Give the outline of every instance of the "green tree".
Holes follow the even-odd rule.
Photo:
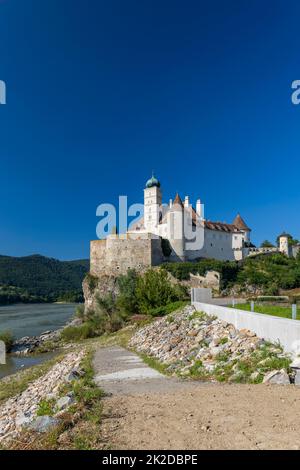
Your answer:
[[[274,247],[274,244],[273,244],[269,241],[268,240],[264,240],[261,244],[261,248],[269,248]]]

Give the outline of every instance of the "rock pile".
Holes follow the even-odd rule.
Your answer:
[[[19,339],[14,342],[10,352],[11,353],[18,356],[23,356],[34,352],[37,348],[46,343],[50,341],[58,341],[60,337],[61,330],[56,330],[54,331],[46,331],[41,334],[42,335],[29,337],[30,336],[23,337]]]
[[[16,356],[25,356],[34,352],[43,345],[43,352],[47,352],[47,343],[58,343],[54,345],[56,347],[61,338],[61,333],[64,328],[71,326],[77,326],[81,324],[81,320],[78,318],[74,318],[67,323],[64,327],[56,330],[49,330],[42,333],[38,336],[26,336],[16,340],[13,344],[10,353]]]
[[[162,318],[138,331],[131,340],[130,346],[137,351],[154,357],[167,366],[168,371],[181,376],[190,376],[216,379],[220,381],[245,382],[259,383],[263,381],[267,373],[271,371],[276,372],[280,369],[284,369],[281,374],[272,374],[264,381],[272,383],[289,383],[294,380],[294,376],[289,367],[290,359],[282,350],[280,346],[271,344],[258,337],[252,332],[248,330],[237,330],[233,325],[226,322],[196,311],[193,306],[187,306],[182,310]]]
[[[55,420],[39,417],[37,420],[36,416],[41,400],[58,400],[58,410],[62,410],[72,402],[72,396],[64,399],[58,399],[59,391],[62,385],[70,379],[70,374],[74,377],[79,375],[80,363],[84,355],[84,351],[69,353],[63,360],[52,367],[50,371],[43,376],[31,383],[25,391],[7,400],[0,408],[0,442],[9,439],[16,438],[24,426],[29,426],[33,429],[38,429],[40,424],[42,433],[46,426],[46,420],[49,425],[53,424]]]

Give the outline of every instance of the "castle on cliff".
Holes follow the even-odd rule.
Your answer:
[[[127,232],[119,235],[115,234],[110,235],[104,240],[95,240],[91,242],[91,272],[97,275],[106,274],[126,273],[129,268],[143,271],[151,266],[155,266],[167,261],[194,261],[201,258],[212,258],[220,260],[241,260],[246,257],[253,246],[250,240],[251,230],[239,213],[231,224],[206,220],[200,199],[197,199],[195,209],[186,195],[183,201],[178,194],[167,204],[162,204],[162,192],[160,182],[153,175],[146,183],[144,190],[144,214],[137,222],[130,226]]]

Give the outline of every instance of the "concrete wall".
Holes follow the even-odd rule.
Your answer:
[[[286,352],[300,353],[300,321],[296,320],[286,319],[278,317],[235,309],[201,302],[192,301],[192,303],[198,311],[202,311],[210,315],[213,315],[232,324],[238,329],[246,328],[256,333],[260,337],[273,342],[279,341]]]
[[[192,304],[193,303],[197,302],[198,303],[200,302],[204,303],[211,302],[212,298],[212,290],[209,288],[193,288],[191,291]]]

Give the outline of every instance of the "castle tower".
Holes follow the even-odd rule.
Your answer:
[[[233,225],[237,227],[244,235],[244,241],[246,242],[250,242],[250,238],[251,230],[240,215],[241,214],[237,214],[237,215],[233,222]]]
[[[289,257],[293,256],[292,255],[292,248],[289,243],[289,239],[292,237],[290,235],[284,232],[279,236],[279,251]]]
[[[144,190],[144,226],[147,231],[151,233],[158,234],[158,226],[160,221],[161,213],[162,195],[160,187],[160,183],[152,173],[152,177],[146,182],[146,186]]]
[[[185,261],[185,249],[184,226],[184,206],[180,197],[177,193],[172,205],[168,213],[168,236],[173,252],[172,257],[177,260]]]

